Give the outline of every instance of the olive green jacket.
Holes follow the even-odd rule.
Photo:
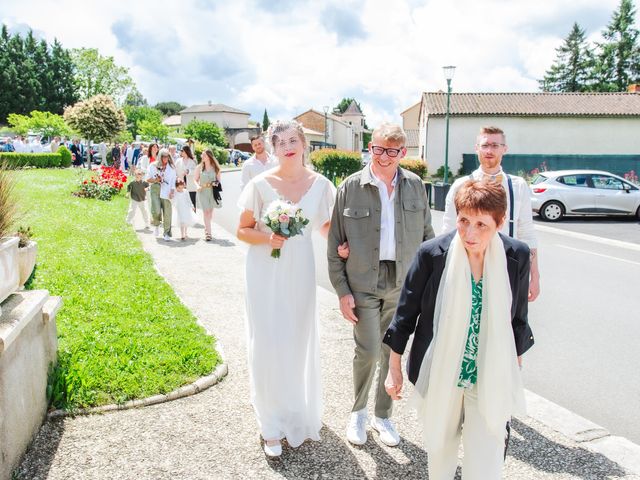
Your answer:
[[[330,280],[339,297],[355,292],[376,293],[378,280],[381,210],[381,203],[378,189],[373,180],[369,165],[345,179],[338,189],[328,237],[328,263]],[[402,287],[407,272],[422,241],[435,237],[431,222],[431,215],[424,184],[418,176],[398,167],[395,199],[396,285]],[[336,247],[348,240],[350,252],[347,260],[340,259]]]

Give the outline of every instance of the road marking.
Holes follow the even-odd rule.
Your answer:
[[[640,245],[628,242],[600,237],[593,235],[570,231],[560,229],[536,224],[534,229],[542,231],[579,239],[591,241],[606,245],[640,251]]]
[[[575,251],[589,254],[607,258],[616,260],[640,266],[640,262],[636,262],[621,258],[603,254],[593,252],[586,250],[576,248],[558,244],[556,244],[556,246],[567,249]]]

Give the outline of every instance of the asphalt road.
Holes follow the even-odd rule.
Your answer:
[[[530,321],[537,343],[525,356],[524,379],[528,389],[606,428],[614,435],[620,435],[640,445],[640,374],[638,368],[640,333],[640,297],[638,290],[640,275],[640,223],[633,219],[605,218],[569,219],[560,223],[536,222],[539,242],[542,294],[530,307]],[[214,220],[230,232],[235,233],[239,212],[236,203],[239,193],[239,172],[225,172],[223,176],[224,193],[223,208],[216,212]],[[325,245],[321,238],[315,238],[318,284],[332,291],[326,271]],[[433,212],[434,229],[439,232],[442,212]]]

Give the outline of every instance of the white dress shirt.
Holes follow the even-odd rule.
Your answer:
[[[514,199],[513,215],[514,221],[514,238],[527,243],[530,248],[537,248],[537,237],[534,228],[531,204],[530,191],[528,184],[523,178],[514,175],[510,175],[512,180]],[[456,180],[451,187],[447,195],[441,233],[446,233],[456,228],[457,214],[455,207],[454,200],[455,194],[459,189],[469,178],[467,175]],[[509,222],[511,207],[509,200],[507,174],[501,170],[497,175],[502,174],[502,184],[507,196],[507,206],[506,219],[500,232],[507,236],[509,235]],[[484,177],[491,177],[495,176],[484,173],[480,167],[471,174],[473,180],[480,180]]]
[[[185,160],[180,157],[176,163],[176,173],[178,178],[182,178],[186,176],[186,187],[187,191],[197,191],[197,187],[194,179],[195,175],[195,171],[197,167],[197,163],[192,159],[188,158]]]
[[[244,187],[251,179],[264,172],[275,167],[279,164],[277,157],[267,154],[267,159],[264,163],[258,159],[253,155],[243,163],[242,168],[240,190],[242,191]]]
[[[396,261],[395,236],[395,201],[397,177],[397,171],[392,181],[393,191],[389,196],[386,184],[375,175],[370,164],[369,166],[374,183],[378,188],[381,204],[380,239],[380,253],[379,258],[381,261],[385,260]]]
[[[160,173],[162,176],[162,181],[160,184],[160,199],[170,199],[170,195],[171,191],[175,191],[176,175],[175,169],[171,167],[168,163],[163,173],[159,168],[160,159],[149,166],[146,179],[154,179]]]

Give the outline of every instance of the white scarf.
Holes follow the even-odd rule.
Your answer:
[[[460,416],[458,397],[463,393],[457,385],[469,328],[472,295],[471,288],[471,273],[468,258],[460,237],[456,234],[450,246],[444,270],[437,294],[434,316],[434,336],[423,360],[411,403],[417,409],[419,417],[423,423],[423,436],[427,451],[435,452],[441,449],[452,422],[457,422]],[[503,243],[496,232],[485,253],[483,272],[483,289],[478,352],[476,361],[478,370],[477,385],[479,410],[492,434],[502,439],[505,433],[505,424],[513,414],[525,414],[525,400],[511,324],[511,291]]]

